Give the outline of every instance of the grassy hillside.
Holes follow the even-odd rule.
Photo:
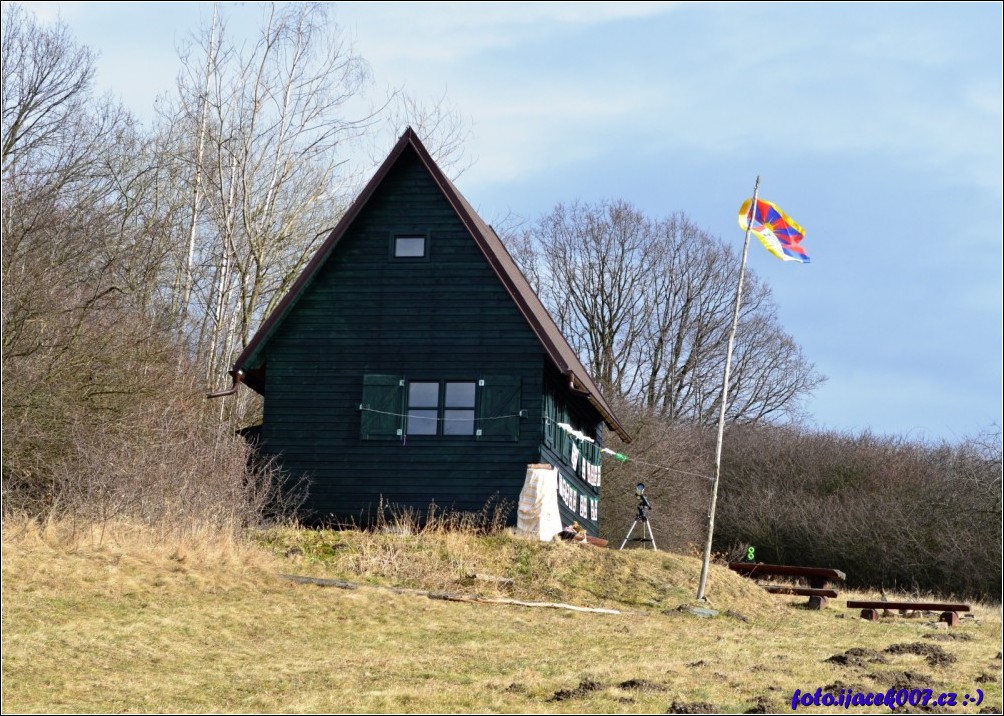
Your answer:
[[[127,711],[544,712],[789,711],[793,690],[921,688],[972,694],[980,687],[986,695],[981,707],[1001,705],[1001,608],[977,605],[975,618],[952,630],[937,629],[931,618],[861,621],[837,599],[822,613],[799,608],[800,598],[773,597],[722,567],[714,567],[709,584],[710,605],[722,613],[708,620],[678,609],[693,604],[700,562],[667,553],[620,552],[563,544],[531,544],[509,537],[435,533],[414,536],[286,531],[269,532],[254,546],[207,538],[179,542],[124,528],[70,535],[65,527],[39,531],[6,523],[3,532],[3,712]],[[619,608],[620,615],[581,613],[564,610],[446,602],[389,590],[385,585]],[[370,586],[349,590],[298,584],[278,577],[279,572],[343,579]],[[958,706],[943,711],[974,713],[979,708]]]

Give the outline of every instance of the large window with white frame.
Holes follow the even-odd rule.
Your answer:
[[[474,435],[475,429],[476,385],[474,381],[414,381],[408,383],[406,426],[405,430],[407,435],[433,435],[456,436]]]

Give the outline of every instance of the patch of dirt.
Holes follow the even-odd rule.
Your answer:
[[[600,690],[604,687],[590,679],[585,679],[574,689],[564,689],[556,691],[551,698],[548,699],[549,702],[558,702],[570,699],[584,696],[589,693],[595,691]]]
[[[886,663],[885,659],[877,650],[861,647],[852,647],[845,652],[845,655],[869,660],[873,663]]]
[[[977,713],[980,714],[1000,714],[1004,713],[1004,708],[1001,706],[989,706],[989,705],[981,708]]]
[[[764,714],[781,713],[782,709],[773,701],[769,698],[761,695],[754,700],[754,705],[743,713],[748,714]]]
[[[840,680],[834,682],[823,687],[823,691],[839,695],[841,690],[852,693],[867,693],[875,690],[874,688],[855,683],[849,684]]]
[[[972,641],[973,637],[971,634],[963,632],[939,632],[937,633],[927,634],[922,638],[938,641]]]
[[[887,664],[888,660],[879,652],[872,649],[857,647],[853,647],[840,654],[835,654],[824,661],[832,663],[842,666],[855,667],[862,667],[868,664]]]
[[[642,679],[632,679],[618,684],[618,688],[628,690],[651,691],[666,691],[668,687]]]
[[[957,662],[957,657],[947,652],[941,647],[935,644],[928,644],[920,642],[894,644],[886,648],[884,653],[895,654],[912,654],[924,656],[927,662],[932,666],[943,666]]]
[[[669,706],[666,714],[712,714],[720,712],[717,707],[707,702],[695,702],[687,703],[674,701]]]
[[[884,678],[893,677],[888,687],[897,690],[904,689],[911,690],[916,689],[933,688],[931,676],[917,672],[905,671],[882,675]]]
[[[937,645],[918,642],[912,643],[900,643],[891,645],[884,650],[885,653],[894,654],[913,654],[926,656],[932,654],[942,654],[946,653],[943,648]]]

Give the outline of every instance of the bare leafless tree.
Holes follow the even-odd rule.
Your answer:
[[[423,98],[401,89],[393,91],[382,111],[383,124],[388,132],[372,134],[375,145],[371,153],[375,163],[382,161],[387,146],[410,126],[422,140],[437,164],[453,181],[472,166],[474,160],[468,152],[469,143],[472,133],[472,124],[449,99],[445,90],[437,97]]]
[[[538,282],[541,296],[574,348],[602,386],[661,418],[707,425],[717,419],[726,348],[739,262],[735,252],[679,214],[654,221],[623,200],[595,205],[558,205],[523,234],[508,241],[524,272]],[[797,413],[801,401],[823,380],[778,322],[769,287],[749,274],[735,351],[727,415],[732,422],[780,421]]]
[[[148,145],[127,113],[114,102],[92,94],[93,54],[76,44],[62,24],[44,25],[17,5],[4,5],[4,158],[2,180],[3,405],[4,427],[3,475],[6,490],[14,485],[34,499],[51,499],[52,466],[72,443],[70,426],[80,414],[102,421],[147,388],[143,359],[162,333],[156,278],[163,255],[158,228],[148,222],[144,212],[147,168],[141,159]]]
[[[368,65],[349,48],[320,4],[265,5],[257,39],[240,45],[228,31],[225,18],[215,13],[210,24],[183,54],[176,97],[162,103],[161,147],[168,161],[165,185],[173,187],[184,221],[174,265],[180,290],[177,312],[189,319],[191,342],[211,382],[223,379],[236,351],[242,348],[261,319],[278,302],[343,210],[350,178],[344,170],[350,144],[374,123],[373,116],[351,116],[348,106],[368,81]]]
[[[534,232],[543,265],[541,288],[543,297],[551,308],[559,326],[574,348],[585,360],[593,376],[605,389],[617,391],[629,380],[627,375],[634,361],[645,315],[651,264],[657,244],[652,223],[645,216],[621,200],[594,207],[579,204],[559,205],[539,221]]]
[[[4,368],[9,361],[29,358],[55,369],[62,354],[71,349],[87,316],[105,305],[120,304],[122,295],[148,290],[143,277],[158,260],[146,241],[150,236],[136,208],[137,180],[145,170],[135,160],[144,144],[127,112],[113,102],[93,96],[90,85],[93,69],[93,55],[73,42],[63,25],[43,26],[18,5],[4,5],[3,213],[3,246],[2,259]]]
[[[94,52],[73,42],[64,24],[44,26],[20,5],[5,3],[3,7],[2,82],[2,159],[4,171],[22,155],[34,154],[32,165],[38,166],[45,150],[52,149],[58,154],[62,153],[67,125],[73,125],[88,91],[94,74]]]

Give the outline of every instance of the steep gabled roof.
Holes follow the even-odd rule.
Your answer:
[[[599,390],[493,229],[482,219],[437,165],[412,129],[408,127],[389,155],[323,243],[284,297],[259,328],[235,362],[233,374],[242,374],[253,364],[276,329],[281,323],[404,152],[409,149],[413,150],[471,235],[494,271],[545,349],[546,353],[557,369],[569,379],[571,389],[587,399],[596,409],[609,427],[628,443],[631,438],[602,396]]]

